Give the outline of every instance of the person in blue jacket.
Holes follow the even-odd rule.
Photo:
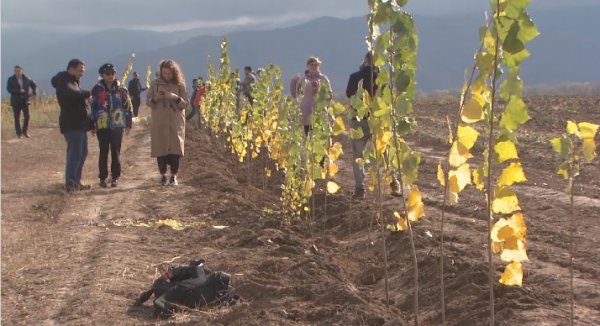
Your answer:
[[[111,179],[110,186],[115,188],[118,184],[118,180],[121,175],[120,151],[124,132],[128,134],[132,126],[132,104],[127,89],[121,86],[116,78],[116,69],[112,64],[107,63],[100,66],[99,73],[102,79],[91,89],[91,115],[94,125],[94,130],[98,139],[99,145],[99,162],[98,160],[99,172],[100,186],[105,188],[108,187],[106,180],[108,176],[108,154],[110,149],[111,157]]]

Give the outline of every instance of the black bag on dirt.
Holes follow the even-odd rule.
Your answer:
[[[188,263],[190,264],[169,268],[167,272],[155,280],[151,289],[142,293],[136,302],[138,305],[142,305],[146,301],[154,294],[155,298],[154,303],[156,315],[169,315],[176,310],[184,308],[190,308],[194,309],[204,306],[225,303],[234,303],[239,298],[236,294],[234,288],[229,284],[231,279],[230,274],[223,272],[211,272],[204,269],[204,260],[193,260]]]

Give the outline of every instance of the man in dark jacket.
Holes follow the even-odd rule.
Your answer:
[[[131,99],[133,107],[133,116],[136,117],[138,116],[138,113],[141,102],[141,92],[146,90],[146,88],[143,88],[140,81],[138,73],[134,71],[133,75],[133,79],[128,83],[128,89],[129,95]]]
[[[88,153],[87,132],[90,128],[90,122],[88,108],[88,104],[90,95],[90,91],[80,89],[79,82],[85,71],[85,65],[80,59],[72,59],[68,64],[66,71],[60,72],[52,78],[51,83],[56,90],[56,94],[60,109],[59,123],[60,131],[64,136],[67,143],[67,158],[65,172],[65,186],[67,191],[88,190],[91,186],[81,184],[81,179],[83,166]]]
[[[30,117],[29,107],[30,103],[30,98],[29,89],[32,88],[32,95],[35,96],[37,87],[36,83],[23,74],[23,68],[17,65],[14,68],[14,75],[10,77],[7,82],[7,90],[11,96],[11,105],[13,109],[15,130],[18,138],[22,138],[22,136],[29,138],[28,128]],[[22,111],[23,112],[24,120],[21,128],[20,117]]]
[[[356,139],[351,139],[353,152],[353,172],[355,179],[355,187],[354,198],[361,199],[365,197],[364,185],[364,179],[365,175],[364,168],[364,164],[360,164],[355,161],[359,158],[363,158],[363,153],[371,137],[371,133],[368,122],[368,115],[359,118],[356,114],[351,121],[351,128],[355,130],[362,129],[363,137]],[[377,67],[373,67],[372,53],[368,52],[365,56],[364,60],[358,71],[351,74],[347,86],[346,93],[347,97],[353,97],[357,92],[359,84],[362,80],[362,87],[372,98],[377,90],[377,86],[375,82],[378,76],[379,71]],[[399,185],[394,173],[392,173],[391,194],[395,196],[400,196]]]

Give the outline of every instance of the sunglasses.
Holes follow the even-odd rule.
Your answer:
[[[104,75],[115,75],[115,72],[113,71],[107,71],[109,72],[104,72]]]

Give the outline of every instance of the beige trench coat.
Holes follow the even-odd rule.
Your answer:
[[[185,127],[185,110],[189,103],[187,90],[182,86],[164,81],[162,78],[153,81],[147,93],[146,105],[151,108],[151,157],[157,157],[172,154],[184,156]],[[160,92],[172,92],[180,96],[180,100],[161,99],[155,100]]]

